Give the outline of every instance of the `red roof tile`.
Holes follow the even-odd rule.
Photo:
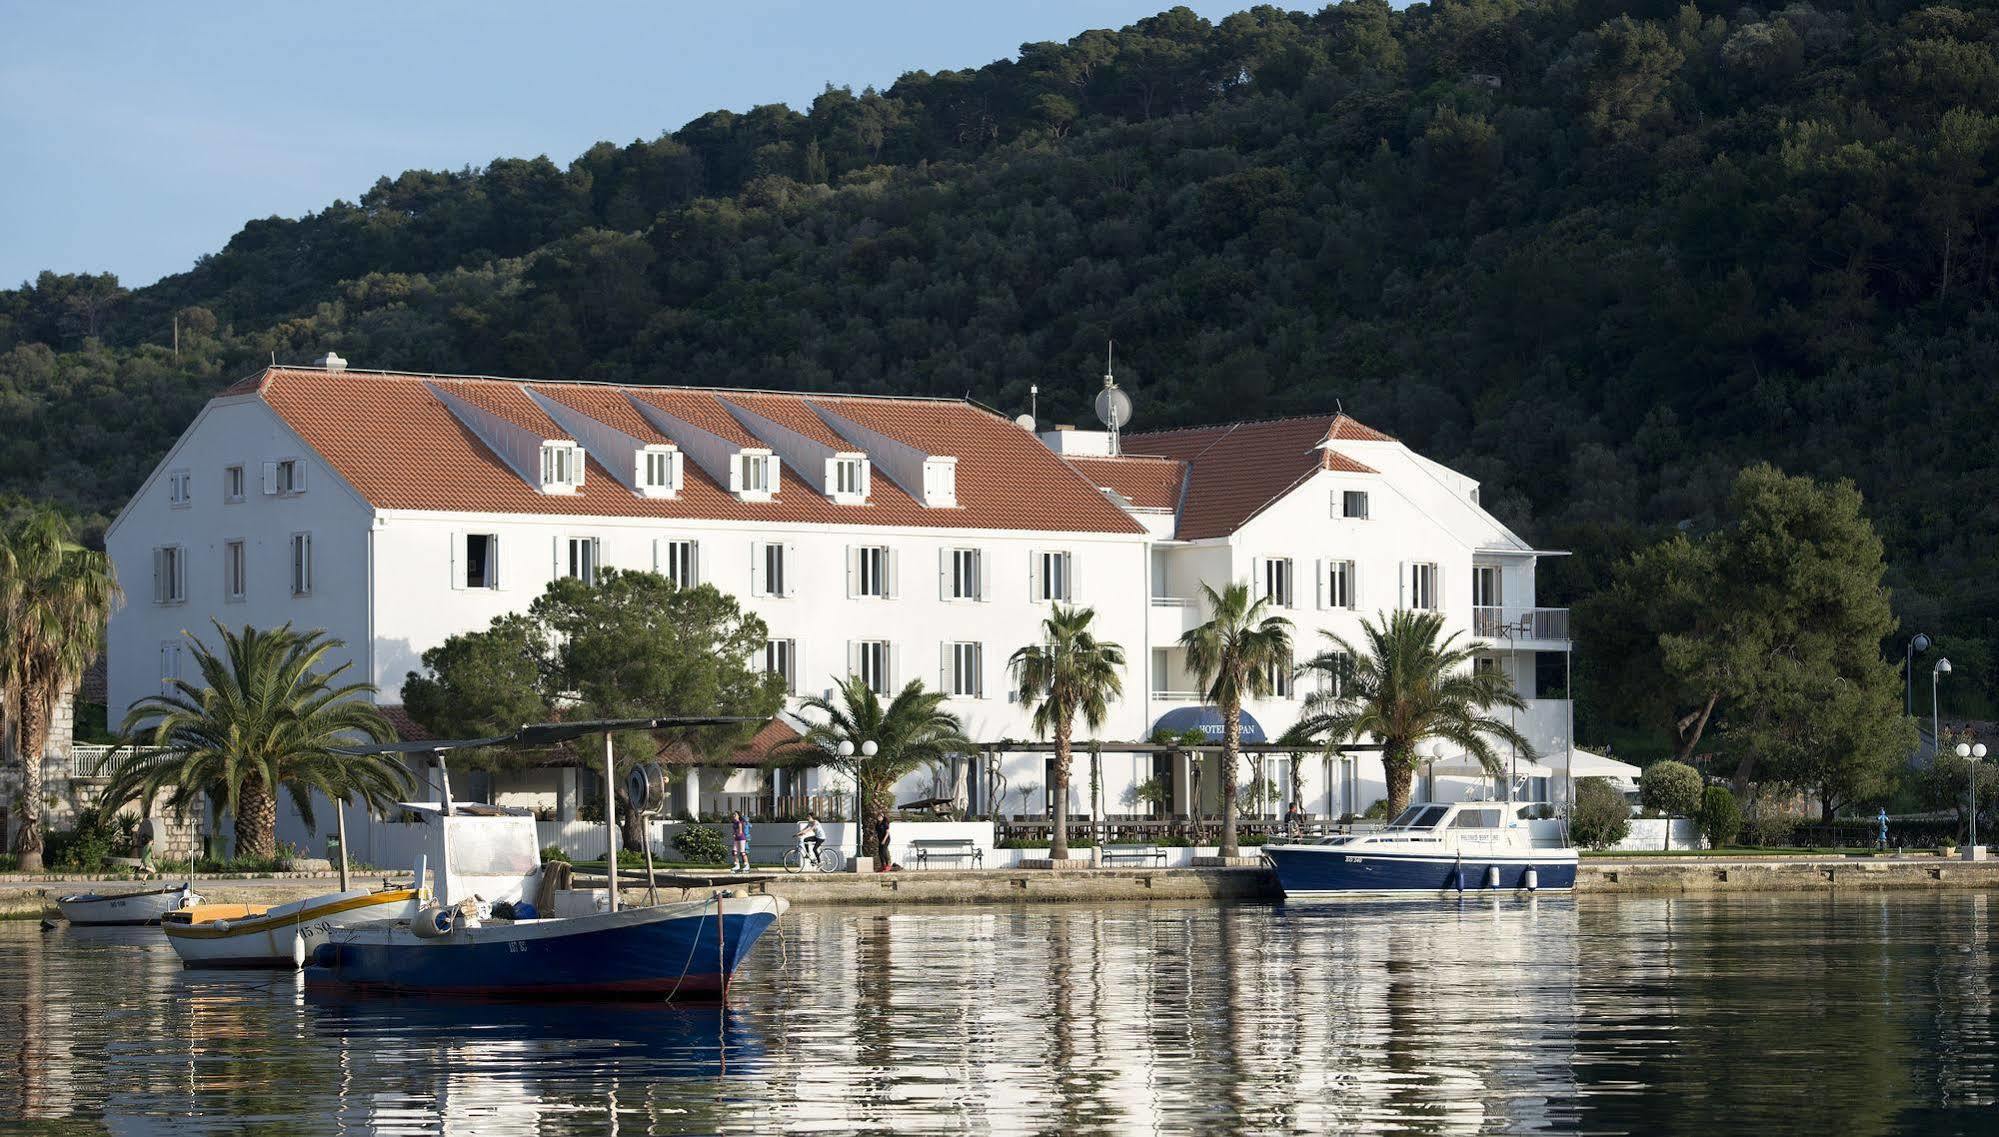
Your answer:
[[[958,457],[957,509],[927,509],[884,477],[877,477],[868,505],[836,505],[798,477],[786,477],[772,502],[741,502],[689,461],[682,493],[672,499],[636,496],[596,465],[576,495],[542,495],[490,451],[430,390],[429,381],[510,419],[548,419],[522,391],[523,386],[589,413],[616,414],[614,396],[640,399],[743,445],[757,445],[717,400],[718,391],[463,379],[443,380],[378,372],[274,368],[265,372],[256,392],[363,497],[377,508],[580,516],[619,516],[1068,532],[1138,533],[1141,527],[1038,441],[1002,417],[960,400],[833,398],[820,401],[866,425],[928,453]],[[766,395],[802,408],[806,396]],[[547,421],[550,437],[565,434]]]
[[[659,431],[633,404],[623,391],[618,388],[584,384],[536,384],[535,392],[650,445],[671,443],[671,439]]]
[[[724,402],[744,409],[789,429],[809,439],[839,451],[854,451],[855,445],[830,429],[823,418],[808,406],[806,400],[795,396],[728,392],[723,397]]]
[[[1100,457],[1070,456],[1065,460],[1093,484],[1116,493],[1137,508],[1175,510],[1180,503],[1186,463],[1181,460],[1142,456]]]
[[[774,717],[766,723],[744,744],[719,760],[719,764],[743,767],[760,767],[772,761],[776,750],[797,743],[802,736],[782,718]],[[698,759],[685,740],[676,740],[661,748],[659,756],[662,761],[672,764],[694,764]],[[709,758],[702,764],[717,764],[717,759]]]
[[[1123,445],[1126,452],[1182,459],[1187,465],[1187,485],[1176,527],[1177,538],[1191,540],[1227,536],[1323,468],[1358,473],[1376,472],[1346,456],[1320,447],[1333,438],[1354,441],[1392,439],[1345,416],[1318,416],[1124,435]]]

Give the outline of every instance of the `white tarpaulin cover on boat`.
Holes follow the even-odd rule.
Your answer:
[[[1640,767],[1581,749],[1571,749],[1570,754],[1571,774],[1574,778],[1599,777],[1634,788],[1642,772]],[[1554,766],[1556,775],[1563,773],[1561,766],[1562,756],[1558,753],[1548,757],[1548,762]]]

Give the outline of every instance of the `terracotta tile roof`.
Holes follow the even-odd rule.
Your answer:
[[[1394,441],[1390,437],[1342,415],[1317,415],[1265,421],[1124,435],[1123,446],[1128,453],[1177,458],[1187,463],[1187,484],[1174,535],[1182,540],[1194,540],[1228,535],[1323,468],[1356,473],[1377,472],[1346,456],[1320,447],[1329,440]]]
[[[618,388],[581,384],[535,384],[536,392],[650,445],[671,443],[671,439],[659,431],[633,404],[624,392]]]
[[[395,730],[399,740],[406,741],[434,741],[438,737],[412,718],[403,705],[399,704],[381,705],[377,708],[390,723]]]
[[[787,428],[807,438],[840,451],[853,451],[854,445],[831,429],[820,415],[813,411],[806,400],[798,397],[757,393],[729,393],[724,394],[724,402],[735,405]]]
[[[1069,456],[1067,462],[1093,484],[1113,491],[1138,508],[1176,510],[1180,503],[1187,463],[1177,459],[1137,456],[1103,457]]]
[[[960,400],[833,398],[816,400],[928,453],[958,457],[957,509],[926,509],[885,477],[877,477],[868,505],[836,505],[799,477],[787,474],[775,501],[742,502],[688,461],[682,493],[672,499],[635,496],[595,464],[576,495],[542,495],[490,451],[429,389],[429,381],[507,417],[548,418],[521,390],[524,386],[586,412],[615,413],[615,397],[641,399],[744,445],[757,445],[720,404],[717,391],[475,379],[433,380],[420,376],[360,371],[272,368],[262,375],[255,392],[365,499],[378,508],[578,516],[642,517],[1138,534],[1140,526],[1028,433],[1001,417]],[[807,396],[773,394],[764,397],[803,406]],[[558,437],[565,433],[551,422],[541,428]]]
[[[715,391],[679,388],[624,388],[635,399],[661,409],[684,422],[707,431],[739,446],[757,448],[764,445],[743,428],[721,403]]]
[[[520,384],[469,380],[432,380],[431,386],[542,438],[566,438],[569,434],[528,396]]]
[[[794,744],[802,737],[783,717],[774,717],[765,724],[744,744],[731,753],[719,759],[708,759],[705,764],[721,764],[740,767],[761,767],[773,760],[774,750]],[[661,748],[659,755],[661,762],[683,765],[696,763],[696,755],[684,740],[676,740]]]

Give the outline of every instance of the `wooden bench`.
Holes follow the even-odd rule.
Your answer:
[[[1162,867],[1166,866],[1166,852],[1163,847],[1151,845],[1140,845],[1120,844],[1103,846],[1100,851],[1100,860],[1107,864],[1118,860],[1141,861],[1151,861]]]
[[[983,851],[969,838],[955,839],[914,839],[910,844],[917,867],[926,868],[932,859],[945,860],[967,860],[975,867],[983,867]]]

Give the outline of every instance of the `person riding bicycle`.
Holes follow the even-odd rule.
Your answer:
[[[824,843],[823,832],[815,814],[808,814],[808,818],[797,824],[797,836],[805,857],[814,862],[818,862]]]

